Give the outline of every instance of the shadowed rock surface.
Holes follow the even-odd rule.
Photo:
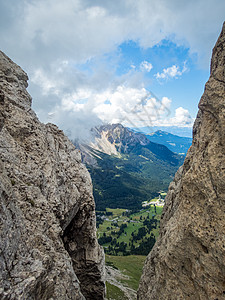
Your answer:
[[[213,50],[211,65],[211,72],[209,80],[206,84],[204,93],[199,104],[199,111],[193,129],[193,142],[183,165],[177,173],[174,180],[170,185],[162,218],[160,236],[156,244],[146,260],[138,292],[138,299],[171,300],[177,299],[206,300],[220,300],[225,299],[225,182],[225,23],[221,34]]]
[[[4,53],[0,52],[0,195],[0,299],[30,299],[44,300],[49,299],[103,299],[105,290],[104,281],[104,254],[102,249],[98,244],[96,236],[94,203],[91,180],[88,172],[81,162],[80,153],[58,128],[53,124],[42,125],[31,108],[31,98],[26,90],[28,77],[25,72],[8,58]]]

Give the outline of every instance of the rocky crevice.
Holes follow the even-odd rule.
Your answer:
[[[42,125],[31,108],[31,98],[26,90],[28,77],[25,72],[8,58],[4,53],[0,52],[0,193],[0,298],[15,300],[26,299],[30,300],[75,299],[103,299],[105,294],[104,279],[104,252],[97,242],[94,211],[95,207],[90,176],[87,170],[81,162],[80,153],[58,128],[52,124]],[[71,243],[77,244],[78,248],[71,253]],[[85,274],[82,280],[78,278],[78,272]],[[70,243],[65,242],[70,231]],[[90,266],[94,267],[95,277],[92,276],[92,270]],[[97,296],[93,297],[93,289]],[[74,232],[68,230],[73,228]]]
[[[102,299],[102,291],[104,288],[104,283],[102,280],[102,274],[99,270],[99,266],[100,264],[103,271],[104,265],[104,254],[101,248],[95,246],[97,242],[94,237],[91,241],[87,233],[89,229],[95,226],[95,214],[91,207],[85,207],[85,209],[79,210],[71,221],[65,229],[63,235],[63,241],[66,249],[70,256],[72,260],[73,267],[78,278],[80,282],[81,291],[86,299],[94,299],[98,300]],[[102,289],[98,286],[93,285],[93,282],[102,282]],[[96,263],[95,258],[99,257],[98,266]]]

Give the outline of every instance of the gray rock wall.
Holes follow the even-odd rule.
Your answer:
[[[193,143],[188,153],[183,166],[179,170],[170,186],[161,222],[161,230],[159,239],[146,260],[138,292],[138,299],[167,300],[185,299],[196,300],[220,300],[225,299],[225,23],[221,34],[214,48],[211,63],[211,72],[209,80],[206,84],[204,93],[199,104],[199,111],[193,129]]]
[[[104,281],[104,254],[102,249],[98,244],[96,236],[94,204],[91,179],[87,170],[81,163],[80,153],[58,128],[53,124],[42,125],[31,108],[31,98],[26,90],[28,77],[24,71],[10,60],[7,56],[0,52],[0,191],[0,299],[26,300],[35,299],[39,300],[74,299],[103,299],[105,290]]]

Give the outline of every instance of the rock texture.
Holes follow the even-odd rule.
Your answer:
[[[138,292],[138,299],[171,300],[179,299],[204,300],[220,300],[225,299],[225,220],[224,216],[225,210],[225,24],[213,51],[211,66],[211,74],[199,104],[199,111],[193,129],[193,143],[188,153],[183,166],[179,170],[170,186],[161,222],[161,230],[159,239],[146,260]]]
[[[7,56],[0,52],[0,193],[0,299],[46,300],[83,299],[103,299],[105,290],[104,281],[104,254],[97,241],[96,237],[94,203],[90,176],[86,169],[81,163],[80,153],[58,128],[53,124],[42,125],[31,108],[31,98],[26,90],[28,77],[24,71],[10,60]]]

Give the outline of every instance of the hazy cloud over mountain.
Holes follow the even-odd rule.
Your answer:
[[[42,120],[55,122],[65,130],[75,127],[78,120],[88,120],[89,127],[100,120],[123,120],[123,113],[128,114],[141,100],[138,95],[148,94],[149,88],[154,90],[154,76],[159,79],[171,78],[176,79],[182,76],[190,68],[183,65],[186,58],[180,57],[180,61],[176,62],[172,61],[167,65],[160,67],[156,54],[148,58],[143,56],[146,50],[156,46],[155,54],[161,46],[161,41],[167,40],[174,44],[180,49],[188,49],[187,56],[198,60],[198,67],[208,69],[212,47],[219,33],[224,18],[225,8],[225,2],[220,0],[199,0],[195,1],[165,0],[142,0],[106,1],[70,0],[63,1],[55,0],[25,0],[21,1],[13,0],[8,1],[0,0],[0,31],[1,49],[29,73],[30,81],[30,91],[33,97],[33,106]],[[138,62],[128,61],[129,51],[120,48],[132,40],[142,52],[143,57]],[[172,110],[176,113],[164,122],[176,120],[178,126],[180,119],[175,111],[178,106],[172,98]],[[186,110],[184,103],[180,103],[180,115]],[[161,102],[163,97],[171,97],[165,93],[159,97]],[[121,98],[116,102],[115,98],[119,92]],[[186,123],[191,122],[192,118],[186,118]],[[131,90],[133,97],[127,97]],[[67,120],[73,123],[72,127]],[[111,104],[106,104],[106,99]]]

